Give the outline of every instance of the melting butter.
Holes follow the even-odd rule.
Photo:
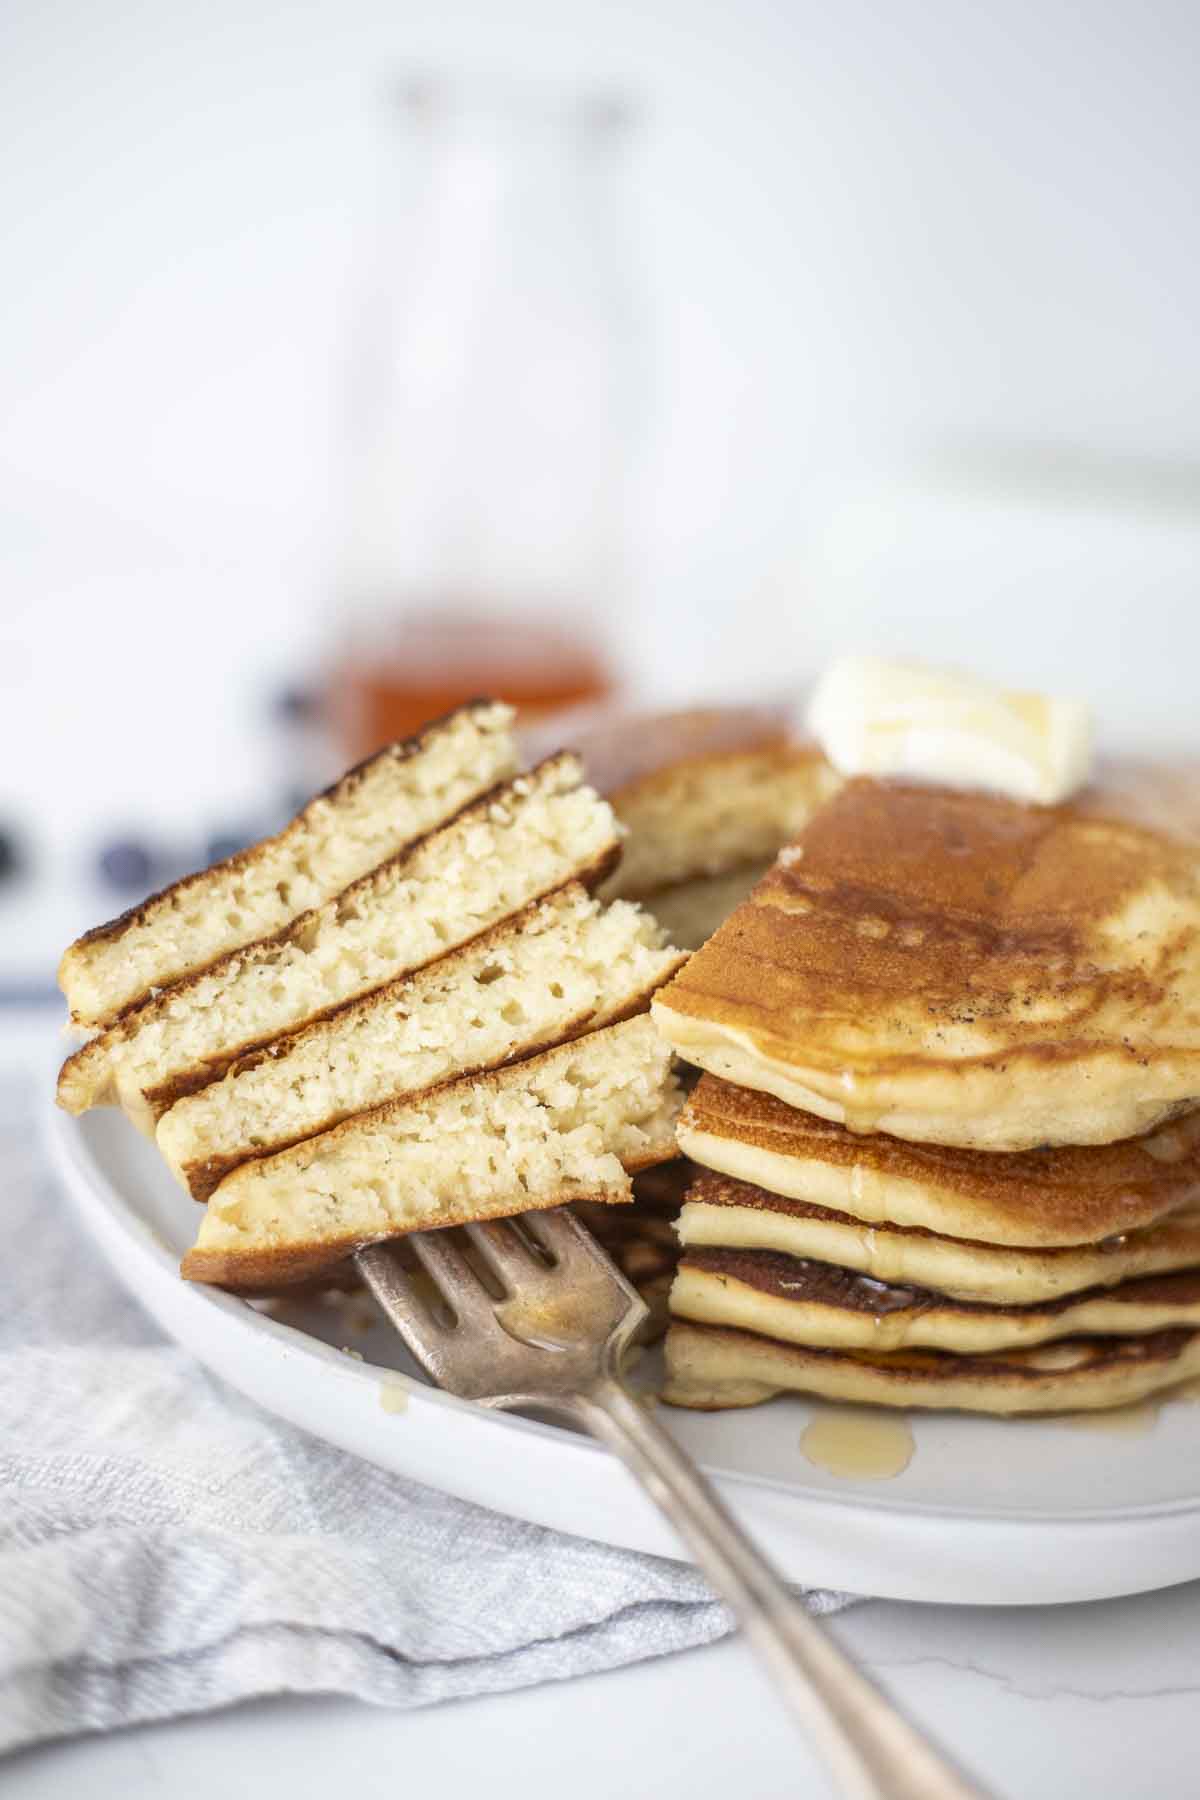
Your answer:
[[[916,1448],[910,1424],[904,1416],[888,1416],[856,1407],[827,1407],[808,1424],[799,1441],[802,1454],[814,1465],[838,1477],[878,1480],[894,1479],[908,1467]]]
[[[379,1402],[385,1412],[392,1415],[402,1414],[408,1410],[409,1402],[409,1389],[398,1381],[383,1384],[379,1391]]]
[[[846,658],[834,664],[817,685],[809,708],[808,724],[832,765],[846,776],[888,777],[995,792],[1022,803],[1059,804],[1086,782],[1091,762],[1091,729],[1088,711],[1081,702],[1038,694],[1007,691],[965,674],[869,658]]]

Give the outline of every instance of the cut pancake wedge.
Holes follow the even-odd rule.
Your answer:
[[[1050,1248],[999,1246],[940,1236],[921,1228],[867,1225],[830,1210],[772,1194],[752,1185],[703,1170],[691,1187],[677,1227],[684,1248],[697,1245],[770,1250],[854,1270],[890,1285],[922,1287],[963,1300],[1002,1305],[1036,1305],[1073,1292],[1200,1265],[1200,1207],[1189,1207],[1146,1228],[1093,1245]]]
[[[1050,1148],[1022,1153],[995,1153],[906,1142],[877,1133],[864,1136],[765,1094],[705,1074],[693,1090],[679,1124],[682,1152],[705,1166],[778,1195],[804,1201],[869,1223],[920,1227],[947,1236],[1028,1247],[1088,1244],[1144,1227],[1200,1198],[1200,1113],[1192,1113],[1146,1137],[1112,1145]]]
[[[619,833],[612,810],[581,782],[579,760],[566,754],[494,791],[432,834],[273,938],[252,945],[136,1007],[70,1058],[59,1075],[58,1102],[74,1114],[116,1097],[146,1131],[174,1100],[215,1080],[240,1056],[443,955],[569,880],[597,883],[619,855]]]
[[[968,1358],[931,1351],[898,1352],[874,1356],[781,1343],[743,1331],[675,1321],[666,1339],[667,1377],[662,1396],[666,1403],[705,1411],[752,1405],[789,1390],[836,1400],[900,1407],[1015,1415],[1106,1409],[1127,1405],[1200,1375],[1200,1330],[1182,1328],[1131,1338],[1078,1337],[1039,1347]]]
[[[480,700],[429,726],[413,739],[387,747],[311,801],[281,833],[154,895],[118,919],[94,929],[69,947],[62,959],[58,976],[75,1022],[88,1026],[104,1025],[154,987],[173,982],[256,940],[278,933],[300,915],[319,906],[515,772],[518,765],[508,706]]]
[[[624,901],[605,908],[575,882],[438,960],[239,1061],[222,1078],[174,1104],[158,1123],[157,1144],[174,1172],[196,1199],[207,1199],[223,1177],[242,1162],[286,1148],[351,1116],[466,1073],[484,1070],[645,1009],[651,993],[679,967],[683,953],[664,947],[662,931],[650,915]],[[152,1106],[162,1096],[150,1090]]]
[[[588,1198],[618,1203],[630,1200],[629,1172],[673,1158],[678,1089],[670,1074],[670,1053],[644,1014],[488,1075],[469,1077],[352,1119],[286,1152],[244,1165],[225,1178],[209,1202],[195,1247],[183,1260],[184,1277],[244,1289],[267,1288],[309,1278],[366,1243],[415,1231],[534,1210]]]
[[[1183,1326],[1200,1328],[1200,1271],[1192,1270],[1126,1282],[1112,1288],[1097,1288],[1037,1306],[989,1306],[958,1301],[920,1288],[896,1288],[853,1272],[768,1251],[727,1250],[714,1247],[691,1249],[681,1261],[671,1295],[671,1311],[676,1317],[812,1347],[874,1353],[919,1348],[974,1356],[1077,1336],[1134,1336]]]

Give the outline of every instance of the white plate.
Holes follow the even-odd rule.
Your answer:
[[[962,1415],[912,1416],[917,1451],[903,1474],[889,1481],[839,1479],[808,1464],[799,1447],[800,1434],[821,1405],[783,1398],[765,1406],[723,1414],[660,1413],[683,1444],[703,1463],[747,1526],[795,1580],[889,1597],[953,1603],[1024,1604],[1086,1600],[1142,1591],[1200,1577],[1200,1406],[1183,1401],[1165,1403],[1148,1435],[1084,1430],[1056,1421],[989,1421]],[[52,1109],[47,1131],[56,1164],[89,1228],[119,1274],[165,1329],[223,1377],[273,1412],[386,1468],[492,1508],[582,1536],[673,1557],[680,1548],[657,1512],[610,1454],[567,1430],[473,1407],[423,1384],[386,1326],[356,1336],[342,1311],[316,1305],[292,1309],[293,1325],[265,1315],[236,1297],[180,1281],[177,1258],[193,1239],[198,1209],[173,1183],[154,1150],[115,1111],[95,1111],[77,1122]],[[387,1410],[404,1384],[410,1389],[403,1411]],[[362,1363],[342,1352],[346,1343],[364,1353]]]

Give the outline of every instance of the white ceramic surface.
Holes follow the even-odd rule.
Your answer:
[[[460,1800],[835,1800],[814,1756],[740,1639],[701,1650],[658,1658],[599,1674],[407,1712],[312,1696],[240,1706],[143,1729],[82,1737],[2,1764],[13,1800],[197,1800],[252,1795],[254,1800],[327,1800],[352,1788],[354,1800],[397,1800],[398,1793]],[[1195,1585],[1083,1607],[983,1609],[876,1603],[852,1607],[829,1621],[833,1637],[997,1800],[1196,1800],[1200,1717],[1200,1587]]]
[[[791,1577],[899,1599],[1011,1605],[1096,1599],[1165,1586],[1200,1576],[1200,1405],[1184,1401],[1166,1403],[1146,1436],[1077,1428],[1060,1421],[990,1421],[961,1416],[913,1416],[916,1451],[904,1474],[885,1482],[840,1479],[811,1466],[799,1451],[800,1434],[821,1404],[789,1399],[723,1416],[662,1412],[672,1429],[718,1480],[727,1499]],[[502,1511],[585,1536],[666,1555],[680,1553],[670,1531],[610,1455],[568,1431],[471,1407],[422,1384],[386,1327],[355,1330],[363,1305],[292,1307],[286,1324],[227,1294],[182,1283],[176,1261],[195,1233],[196,1207],[172,1182],[153,1149],[116,1112],[97,1111],[76,1122],[51,1109],[46,1131],[55,1162],[97,1243],[162,1326],[223,1377],[275,1413],[388,1469]],[[389,1410],[401,1382],[409,1387],[407,1407]]]

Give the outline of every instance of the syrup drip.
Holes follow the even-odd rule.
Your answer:
[[[859,1275],[856,1281],[857,1288],[864,1292],[869,1308],[877,1323],[888,1313],[908,1309],[915,1303],[917,1296],[913,1289],[881,1282],[865,1275]]]
[[[887,1111],[886,1107],[868,1107],[843,1103],[843,1124],[852,1134],[863,1136],[873,1135],[878,1132],[879,1123]]]
[[[840,1081],[844,1097],[842,1101],[842,1117],[845,1128],[855,1135],[870,1136],[877,1132],[880,1121],[887,1109],[862,1105],[857,1102],[858,1080],[853,1071],[843,1070]]]

